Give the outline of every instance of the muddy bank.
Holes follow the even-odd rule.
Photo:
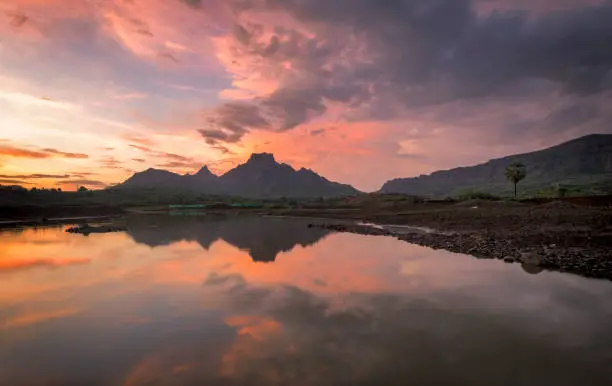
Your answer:
[[[573,246],[539,243],[533,243],[523,239],[517,234],[508,234],[504,237],[496,237],[483,232],[467,231],[441,233],[408,228],[376,227],[345,221],[309,223],[309,227],[316,227],[341,232],[347,232],[365,235],[390,236],[411,243],[436,249],[442,249],[457,253],[472,255],[478,258],[497,259],[509,263],[521,263],[525,271],[532,273],[537,273],[544,269],[567,272],[589,277],[612,280],[612,261],[610,249],[596,244],[588,246]]]

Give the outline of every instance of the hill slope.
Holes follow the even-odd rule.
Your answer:
[[[219,190],[218,182],[219,177],[210,172],[207,167],[203,167],[196,174],[190,175],[181,175],[164,170],[155,169],[151,168],[144,171],[136,173],[117,187],[124,188],[159,188],[181,190],[190,190],[209,193],[213,193]]]
[[[278,163],[271,153],[252,154],[246,163],[240,165],[221,176],[214,175],[205,166],[195,175],[181,175],[163,170],[151,169],[137,173],[118,186],[118,188],[156,188],[184,190],[207,194],[217,194],[257,198],[270,197],[313,197],[324,196],[328,197],[358,194],[359,192],[351,186],[332,182],[310,170],[306,169],[295,170],[290,165]]]
[[[580,186],[589,189],[604,191],[612,190],[612,135],[593,134],[563,143],[559,145],[539,151],[523,154],[513,155],[498,159],[491,160],[483,164],[440,171],[418,177],[397,179],[386,182],[381,189],[381,193],[400,193],[429,196],[452,196],[463,190],[471,189],[498,194],[510,194],[512,187],[505,177],[504,171],[507,165],[514,161],[523,162],[527,167],[527,177],[519,185],[519,191],[533,193],[556,184]]]

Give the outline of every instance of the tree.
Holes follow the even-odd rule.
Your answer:
[[[514,184],[514,196],[517,197],[517,184],[526,177],[527,173],[526,166],[520,162],[516,161],[509,164],[506,168],[505,173],[506,177],[510,182]]]
[[[89,190],[84,186],[80,186],[82,187],[79,187],[78,191],[81,192],[86,192]]]

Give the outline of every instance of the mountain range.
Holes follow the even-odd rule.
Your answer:
[[[141,188],[162,188],[178,190],[184,190],[204,194],[237,196],[258,198],[291,197],[296,198],[345,196],[361,193],[351,186],[330,181],[309,169],[302,168],[298,170],[284,163],[278,163],[272,154],[266,153],[252,154],[246,163],[240,165],[220,176],[215,175],[205,165],[197,173],[182,175],[164,170],[150,168],[142,172],[137,173],[116,187],[120,189]]]
[[[378,193],[399,193],[430,197],[450,197],[469,190],[474,190],[501,195],[511,195],[513,187],[505,178],[505,168],[512,162],[519,161],[527,166],[527,176],[519,185],[519,192],[531,194],[556,186],[579,186],[582,194],[612,193],[612,135],[602,134],[591,134],[543,150],[493,159],[480,165],[437,171],[428,175],[390,180],[383,185]],[[138,188],[160,188],[176,190],[186,190],[203,194],[237,196],[255,198],[276,198],[280,197],[303,198],[345,196],[359,194],[358,190],[351,186],[330,181],[309,169],[296,169],[284,163],[278,163],[271,153],[251,154],[247,162],[240,165],[220,176],[215,175],[205,165],[197,173],[182,175],[160,169],[149,169],[135,174],[117,187],[121,189]]]
[[[437,171],[431,174],[412,178],[401,178],[386,182],[379,191],[383,193],[400,193],[424,196],[435,196],[440,197],[453,196],[463,191],[474,189],[479,191],[503,195],[511,195],[512,186],[505,178],[505,167],[516,160],[522,162],[527,167],[527,177],[519,183],[519,190],[532,194],[555,185],[576,186],[587,190],[582,193],[603,192],[612,193],[612,135],[600,134],[593,134],[579,138],[539,151],[508,156],[470,167],[461,167],[448,170]]]

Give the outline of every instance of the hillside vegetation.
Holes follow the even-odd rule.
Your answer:
[[[506,180],[505,168],[513,162],[520,162],[527,166],[527,176],[518,186],[519,196],[532,196],[554,194],[560,190],[565,194],[573,195],[612,194],[612,135],[595,134],[576,139],[547,149],[530,153],[513,155],[498,159],[491,160],[483,164],[440,171],[418,177],[397,179],[386,182],[381,189],[381,193],[400,193],[424,196],[444,197],[460,195],[472,190],[506,196],[513,196],[513,185]]]

